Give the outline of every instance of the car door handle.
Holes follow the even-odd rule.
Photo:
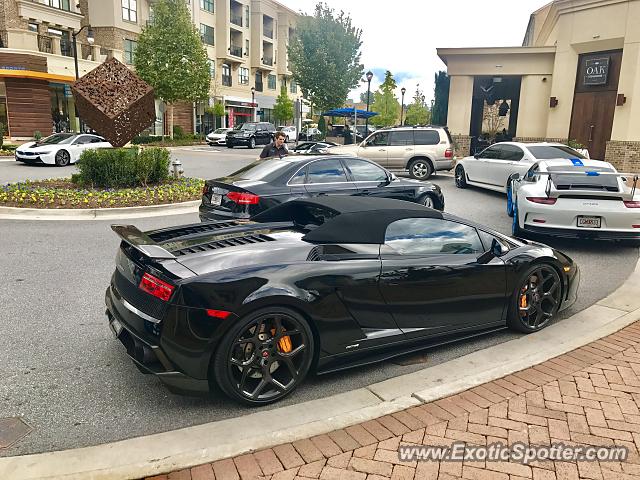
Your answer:
[[[386,151],[386,149],[379,149],[379,151]]]
[[[409,151],[413,150],[413,148],[409,147],[404,150]]]

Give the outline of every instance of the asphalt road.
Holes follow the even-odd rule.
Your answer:
[[[118,243],[107,222],[0,221],[0,271],[3,275],[0,304],[0,417],[22,416],[35,430],[11,448],[0,451],[0,457],[91,445],[198,424],[244,414],[248,411],[218,394],[206,399],[172,395],[153,377],[142,375],[127,357],[123,348],[112,336],[104,316],[104,292],[114,267],[113,262]],[[309,379],[297,392],[278,406],[331,395],[439,363],[518,336],[506,331],[428,351],[426,355],[416,355],[353,370]],[[551,244],[564,250],[581,265],[582,277],[578,303],[563,315],[559,320],[592,304],[617,288],[632,271],[638,258],[638,249],[611,243],[548,240]],[[489,225],[503,232],[509,232],[510,220],[504,213],[504,196],[476,189],[461,190],[454,188],[452,176],[439,175],[433,179],[444,189],[448,211]],[[258,151],[181,149],[173,154],[183,162],[186,174],[192,176],[215,177],[241,167],[256,157]],[[144,229],[195,222],[197,214],[128,221]],[[28,172],[20,166],[0,162],[0,182],[6,182],[6,172]],[[30,167],[26,178],[40,173],[42,167]]]

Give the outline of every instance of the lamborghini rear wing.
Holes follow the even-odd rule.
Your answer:
[[[122,240],[147,257],[154,260],[169,259],[176,259],[175,255],[174,255],[158,244],[158,243],[136,227],[132,225],[124,225],[112,224],[111,228]]]
[[[536,172],[534,175],[547,176],[545,191],[546,197],[556,197],[569,194],[584,193],[595,196],[609,197],[616,196],[626,201],[633,200],[639,179],[639,175],[635,173],[631,173],[592,171],[571,171]],[[623,181],[619,183],[617,191],[607,190],[604,186],[599,190],[596,184],[587,188],[581,188],[557,189],[552,180],[552,176],[557,177],[568,176],[577,177],[584,176],[585,178],[602,177],[612,177],[621,178]],[[627,183],[629,179],[633,180],[633,185],[629,186]]]

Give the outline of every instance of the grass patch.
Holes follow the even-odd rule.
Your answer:
[[[112,189],[88,188],[76,185],[68,179],[53,179],[10,183],[0,186],[0,206],[52,209],[65,208],[77,208],[81,209],[144,206],[177,203],[201,199],[204,180],[193,178],[182,178],[180,179],[170,179],[160,184],[142,187]]]

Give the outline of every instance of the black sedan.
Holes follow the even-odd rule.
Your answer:
[[[435,184],[408,179],[400,179],[375,163],[359,158],[331,155],[301,155],[275,159],[259,160],[225,177],[206,181],[203,192],[199,213],[201,221],[247,219],[263,211],[296,198],[309,198],[319,196],[336,196],[351,195],[395,199],[409,201],[440,210],[444,210],[444,197],[439,187]]]
[[[321,374],[374,362],[508,326],[524,333],[535,332],[548,325],[557,312],[575,302],[580,270],[569,257],[545,245],[510,238],[479,225],[414,203],[357,197],[330,197],[286,202],[259,215],[249,222],[210,222],[142,232],[130,225],[111,226],[122,240],[116,260],[117,267],[105,295],[110,326],[142,373],[154,374],[174,391],[205,392],[216,384],[231,398],[250,405],[268,404],[289,395],[310,372]]]

